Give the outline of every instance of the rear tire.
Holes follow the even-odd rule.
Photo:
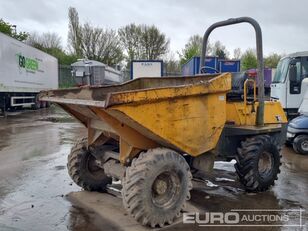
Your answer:
[[[83,138],[78,140],[72,148],[70,153],[68,157],[68,165],[67,163],[68,172],[72,180],[79,186],[88,191],[99,191],[101,192],[106,190],[107,185],[111,183],[112,179],[106,176],[103,169],[95,164],[95,157],[91,154],[87,148],[87,138]]]
[[[37,98],[37,96],[33,105],[32,103],[32,107],[31,105],[32,109],[36,110],[41,108],[41,103]]]
[[[32,103],[35,103],[31,105],[31,108],[35,110],[37,110],[41,108],[42,108],[42,101],[39,100],[39,94],[32,95],[36,98],[34,98],[34,102]]]
[[[40,108],[46,108],[46,101],[40,101]]]
[[[238,175],[240,181],[247,191],[254,192],[258,192],[267,190],[270,186],[274,185],[274,181],[277,180],[277,176],[280,172],[279,168],[281,164],[279,159],[281,158],[278,147],[274,143],[269,135],[261,135],[246,139],[246,141],[241,142],[241,146],[238,150],[238,153],[236,157],[237,163],[235,164],[235,168]]]
[[[293,148],[295,152],[305,155],[308,155],[308,135],[299,135],[296,137],[295,138],[293,142]]]
[[[47,102],[46,100],[46,108],[49,108],[50,106],[50,102]]]
[[[175,218],[180,216],[180,212],[185,206],[185,202],[190,199],[190,191],[192,187],[192,177],[189,166],[183,157],[174,151],[164,148],[156,148],[140,154],[139,157],[134,159],[131,166],[127,167],[125,176],[122,180],[122,196],[124,206],[130,215],[131,215],[141,224],[153,227],[153,228],[157,226],[163,227],[166,223],[171,224]]]

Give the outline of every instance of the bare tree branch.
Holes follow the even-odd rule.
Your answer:
[[[126,51],[127,55],[127,61],[129,62],[134,59],[158,59],[168,52],[169,46],[169,41],[166,37],[165,34],[160,32],[158,28],[153,25],[152,26],[144,25],[139,25],[131,24],[117,30],[122,44]]]
[[[81,49],[81,30],[79,22],[79,18],[78,13],[76,9],[70,6],[68,14],[69,22],[68,42],[68,46],[71,52],[77,56],[81,57],[82,56]]]

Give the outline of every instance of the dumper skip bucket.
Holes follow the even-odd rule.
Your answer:
[[[112,137],[120,142],[120,161],[124,163],[129,158],[139,151],[161,146],[168,147],[183,153],[187,153],[193,156],[197,156],[214,148],[218,141],[226,120],[226,94],[231,88],[231,74],[225,73],[218,75],[203,75],[192,77],[139,78],[119,85],[111,86],[96,86],[47,91],[40,93],[40,100],[56,103],[88,128],[88,142],[90,146],[99,136]]]

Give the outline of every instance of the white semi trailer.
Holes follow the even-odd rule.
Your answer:
[[[56,58],[50,55],[19,41],[0,32],[0,108],[2,112],[29,107],[35,108],[46,107],[46,102],[39,102],[37,95],[41,90],[55,89],[58,88],[58,62]]]

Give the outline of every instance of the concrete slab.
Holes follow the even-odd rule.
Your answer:
[[[118,226],[119,230],[128,231],[138,231],[161,230],[165,230],[178,224],[182,222],[182,217],[179,218],[170,226],[159,229],[153,229],[145,227],[136,222],[125,210],[122,204],[122,199],[113,195],[106,193],[102,193],[83,191],[78,192],[72,192],[67,195],[68,200],[77,206],[89,210],[93,212],[98,216],[107,221],[111,222],[113,226]],[[198,209],[189,203],[187,203],[186,211],[193,212],[199,211]]]

